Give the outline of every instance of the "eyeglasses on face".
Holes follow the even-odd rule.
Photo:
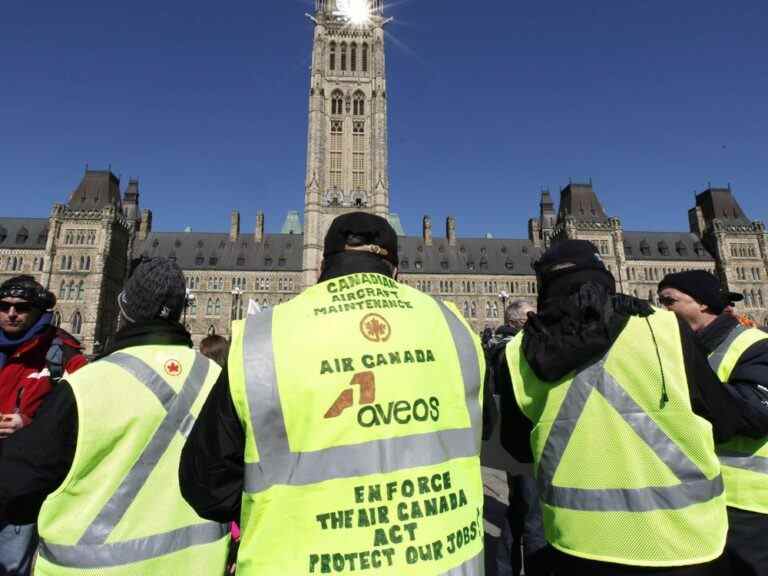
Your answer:
[[[24,314],[28,313],[33,310],[34,306],[30,303],[26,302],[12,303],[4,301],[0,301],[0,312],[8,313],[13,307],[18,314]]]
[[[661,295],[660,295],[658,299],[659,303],[664,306],[672,306],[678,302],[678,300],[669,296]]]

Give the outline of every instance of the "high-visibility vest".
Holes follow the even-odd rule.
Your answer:
[[[180,456],[186,438],[220,371],[217,365],[193,350],[182,346],[140,346],[119,351],[85,367],[67,378],[76,399],[78,418],[77,446],[70,471],[61,486],[45,500],[37,521],[41,540],[35,574],[42,576],[96,574],[100,576],[135,575],[173,576],[222,574],[225,569],[229,543],[228,526],[201,519],[182,497],[178,479]]]
[[[507,346],[507,355],[515,396],[522,412],[535,424],[530,439],[547,541],[564,553],[593,560],[637,566],[676,566],[702,563],[718,558],[724,550],[727,528],[727,519],[720,468],[715,452],[711,424],[692,412],[677,318],[670,312],[658,311],[646,319],[632,317],[607,354],[591,365],[556,382],[542,382],[528,364],[522,351],[523,333]]]
[[[289,302],[235,323],[228,366],[231,394],[245,432],[245,476],[237,573],[241,576],[325,574],[430,575],[483,576],[483,490],[480,462],[484,360],[479,340],[455,308],[382,275],[365,273],[346,276],[316,285]]]
[[[728,506],[764,514],[768,514],[768,437],[757,439],[738,436],[725,443],[716,446],[722,467],[726,491],[726,499]],[[727,385],[734,369],[744,352],[757,342],[768,340],[768,334],[758,329],[738,325],[733,329],[722,343],[710,355],[709,362],[721,381]]]

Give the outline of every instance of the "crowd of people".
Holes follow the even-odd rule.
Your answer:
[[[76,339],[51,323],[55,296],[31,277],[22,275],[0,284],[0,575],[222,575],[366,574],[480,576],[485,574],[481,443],[497,425],[503,447],[519,462],[531,462],[534,475],[510,477],[510,557],[522,549],[524,561],[505,563],[510,575],[768,575],[768,334],[737,317],[733,305],[740,295],[722,291],[717,277],[701,270],[667,275],[658,286],[660,308],[616,291],[616,282],[591,243],[571,239],[554,244],[534,266],[539,286],[537,303],[512,302],[505,311],[505,324],[481,339],[454,306],[398,282],[398,236],[385,219],[358,211],[336,218],[327,233],[319,282],[288,302],[232,323],[231,338],[207,337],[197,351],[181,320],[186,303],[185,275],[175,262],[161,257],[138,261],[119,296],[120,328],[101,355],[88,361]]]

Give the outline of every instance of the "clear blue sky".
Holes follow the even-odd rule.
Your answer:
[[[750,218],[768,220],[768,34],[768,4],[763,0],[514,1],[397,0],[387,10],[397,20],[390,26],[388,50],[392,210],[401,214],[408,233],[418,233],[422,214],[430,214],[440,234],[446,214],[457,215],[459,235],[525,236],[527,219],[537,212],[539,190],[548,186],[554,194],[569,181],[591,178],[609,214],[620,216],[627,230],[685,230],[694,190],[730,183]],[[0,16],[0,215],[47,216],[52,202],[63,201],[79,181],[86,163],[141,180],[142,206],[153,208],[157,230],[226,231],[231,208],[242,211],[244,229],[252,229],[257,209],[267,212],[267,229],[277,231],[287,210],[303,208],[308,78],[312,29],[303,15],[313,4],[302,0],[118,2],[31,0],[2,2]]]

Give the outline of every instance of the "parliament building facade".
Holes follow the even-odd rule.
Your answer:
[[[169,232],[152,230],[152,211],[140,206],[139,182],[131,179],[125,187],[111,171],[87,170],[64,204],[55,204],[47,218],[0,218],[0,282],[19,273],[32,274],[57,295],[56,322],[82,340],[88,353],[98,352],[118,327],[117,298],[134,258],[147,255],[174,258],[185,272],[190,297],[184,320],[197,342],[211,332],[228,335],[231,320],[244,317],[251,301],[264,308],[286,301],[317,280],[324,234],[334,217],[350,211],[365,210],[388,218],[400,235],[400,281],[441,298],[453,301],[477,330],[502,322],[504,302],[518,299],[536,301],[536,279],[531,265],[552,242],[567,238],[587,239],[595,243],[617,280],[619,291],[656,302],[656,284],[669,272],[702,268],[718,275],[727,289],[746,296],[737,309],[762,325],[768,325],[768,235],[762,222],[752,221],[742,210],[731,188],[712,187],[697,194],[688,215],[688,231],[650,232],[625,230],[618,216],[606,213],[591,183],[569,183],[561,189],[557,205],[548,191],[541,194],[538,216],[529,220],[527,239],[459,236],[459,222],[450,216],[444,223],[444,233],[434,233],[431,219],[425,215],[420,235],[406,236],[396,215],[389,211],[387,82],[384,31],[387,21],[381,0],[372,1],[370,21],[353,25],[339,10],[335,0],[315,0],[313,53],[309,89],[307,160],[303,215],[289,212],[279,234],[265,233],[265,214],[258,212],[254,231],[241,231],[239,211],[232,212],[228,233]]]

